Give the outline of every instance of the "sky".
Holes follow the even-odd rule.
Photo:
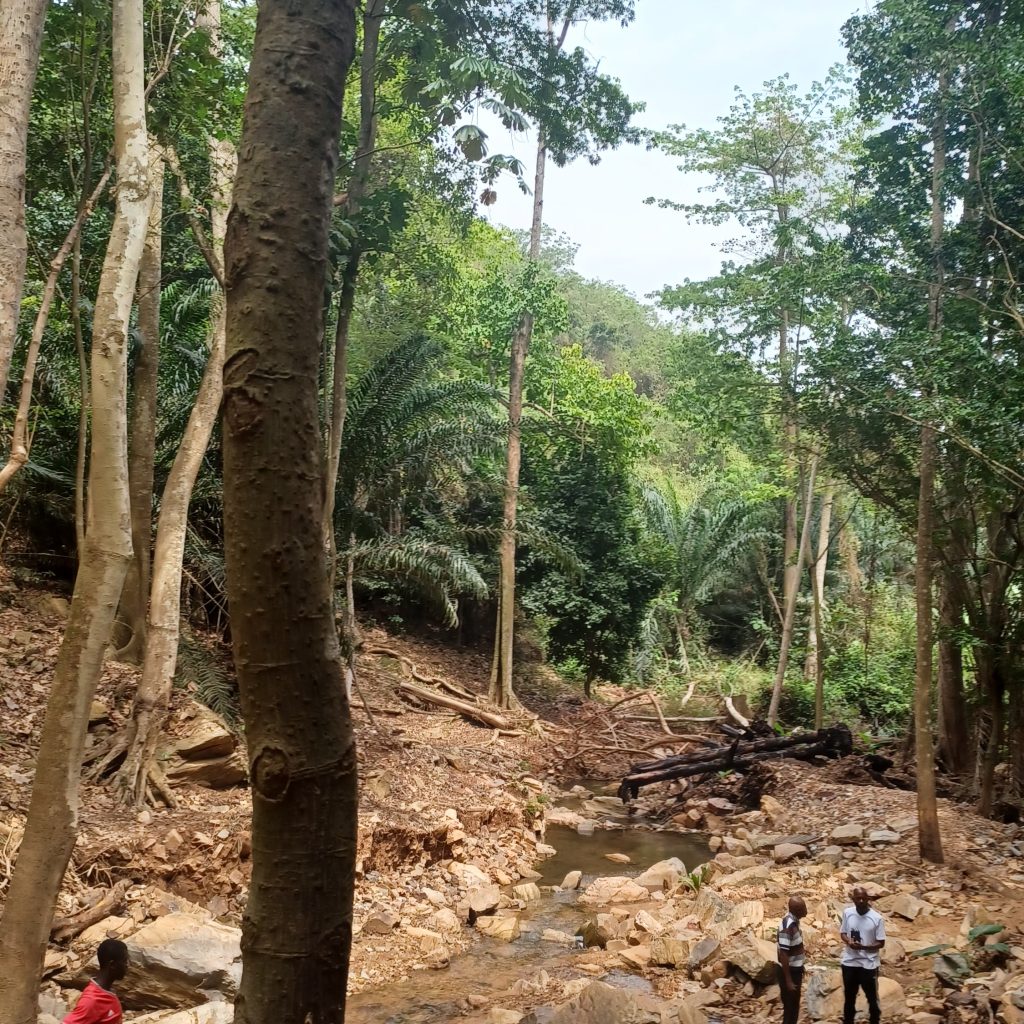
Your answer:
[[[716,118],[728,110],[736,85],[749,93],[786,71],[802,91],[844,58],[839,29],[851,14],[867,10],[866,0],[636,0],[636,20],[627,28],[595,22],[581,27],[569,38],[596,59],[604,72],[619,78],[629,97],[647,104],[637,123],[652,130],[683,123],[689,128],[714,127]],[[597,167],[583,160],[561,169],[548,164],[544,201],[544,225],[568,235],[579,247],[575,266],[583,276],[619,283],[641,298],[663,286],[714,274],[722,259],[718,246],[729,237],[731,229],[689,224],[683,214],[643,204],[648,195],[693,201],[701,181],[677,171],[675,158],[639,147],[626,147],[604,155]],[[482,213],[494,223],[525,230],[530,226],[530,201],[508,177],[497,185],[498,202]],[[491,152],[512,153],[526,164],[531,185],[534,165],[533,139],[526,137],[511,138],[498,126],[489,139]]]

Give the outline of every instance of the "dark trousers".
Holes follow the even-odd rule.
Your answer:
[[[881,1014],[877,991],[878,969],[843,965],[842,971],[844,994],[844,1013],[843,1024],[854,1024],[857,995],[859,989],[863,989],[868,1004],[870,1024],[880,1024]]]
[[[794,992],[788,992],[785,983],[785,976],[780,965],[779,979],[781,999],[783,1008],[783,1017],[782,1024],[797,1024],[798,1020],[801,1002],[801,992],[804,973],[804,966],[797,967],[791,966],[789,970],[794,986]]]

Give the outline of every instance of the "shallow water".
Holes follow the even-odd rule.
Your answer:
[[[349,997],[346,1020],[352,1024],[446,1024],[462,1015],[464,1002],[469,995],[489,997],[499,1004],[516,981],[532,976],[543,969],[553,977],[571,974],[573,958],[580,954],[560,944],[540,940],[544,929],[554,929],[572,934],[595,909],[577,905],[578,892],[547,892],[521,914],[522,936],[511,944],[477,935],[468,950],[452,959],[450,967],[440,971],[426,970],[413,972],[407,980]],[[635,826],[613,830],[600,829],[588,837],[566,827],[548,826],[546,842],[557,849],[557,854],[538,865],[539,885],[558,885],[569,871],[580,870],[584,875],[584,886],[600,875],[636,875],[660,860],[678,856],[689,870],[710,857],[705,837],[695,834],[649,830]],[[650,991],[647,981],[624,970],[604,976],[605,982],[642,991]],[[624,866],[605,859],[609,851],[630,855],[631,863]]]

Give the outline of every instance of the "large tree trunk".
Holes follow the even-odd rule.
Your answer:
[[[949,772],[962,777],[970,771],[969,717],[964,691],[963,653],[960,639],[956,634],[963,626],[962,607],[946,579],[940,585],[939,602],[939,616],[940,634],[938,641],[939,662],[938,667],[938,687],[939,691],[937,733],[937,752]]]
[[[914,717],[919,848],[921,859],[942,864],[943,854],[937,811],[935,780],[935,759],[931,721],[933,644],[932,616],[933,612],[932,577],[935,477],[937,446],[934,429],[926,424],[921,433],[920,478],[915,577],[916,605],[916,663]]]
[[[145,239],[151,201],[144,97],[143,0],[113,0],[113,62],[115,147],[118,185],[115,215],[95,306],[92,353],[93,447],[90,469],[90,504],[92,513],[43,727],[27,823],[0,925],[0,1019],[7,1024],[34,1024],[38,986],[55,900],[75,843],[81,766],[90,707],[131,553],[130,513],[127,472],[127,338],[134,287]]]
[[[153,197],[148,231],[136,288],[137,324],[140,347],[134,371],[129,429],[129,483],[133,556],[126,578],[120,602],[114,639],[120,661],[139,664],[145,646],[146,620],[150,586],[151,542],[159,359],[164,165],[162,158],[154,148],[151,152],[151,185]]]
[[[68,257],[78,242],[81,230],[111,175],[108,170],[101,178],[94,191],[78,214],[62,245],[51,262],[49,273],[42,292],[32,334],[26,354],[18,405],[12,434],[11,451],[8,461],[0,471],[0,495],[4,491],[14,476],[29,460],[31,445],[29,422],[35,373],[39,353],[60,274]]]
[[[190,499],[218,417],[222,397],[225,348],[225,315],[223,295],[218,292],[211,302],[208,358],[199,390],[162,494],[157,528],[142,675],[134,698],[132,718],[123,741],[127,752],[116,782],[124,801],[139,807],[145,802],[150,781],[168,803],[174,803],[156,761],[157,748],[169,705],[176,666],[180,634],[182,570]],[[211,268],[218,279],[223,280],[223,250],[235,163],[235,150],[228,141],[213,139],[210,143],[211,189]],[[220,55],[220,8],[218,0],[212,0],[200,21],[210,34],[214,55]],[[176,158],[171,160],[180,181],[183,201],[191,208],[192,199]]]
[[[0,165],[0,403],[4,400],[11,361],[16,341],[27,256],[25,209],[26,151],[31,100],[38,65],[48,0],[5,0],[0,5]]]
[[[522,318],[512,340],[510,359],[508,414],[508,433],[502,528],[499,549],[499,594],[497,608],[495,660],[492,666],[489,698],[499,706],[508,709],[515,701],[513,682],[513,655],[515,600],[515,566],[519,479],[521,466],[521,429],[525,362],[532,337],[534,318],[528,311]],[[543,133],[539,132],[529,253],[530,260],[535,263],[539,259],[543,217],[544,176],[547,151]]]
[[[803,523],[796,561],[797,572],[792,583],[792,589],[786,596],[784,617],[779,656],[767,720],[769,724],[774,726],[777,721],[779,708],[793,635],[799,582],[806,559],[809,546],[811,511],[813,506],[815,481],[818,462],[818,456],[814,455],[811,460],[808,477]]]
[[[328,238],[343,92],[355,42],[354,0],[263,0],[259,8],[233,202],[226,241],[227,355],[224,372],[224,486],[226,567],[233,645],[248,746],[253,810],[253,870],[243,928],[243,972],[236,1004],[235,1024],[342,1024],[351,941],[357,817],[357,763],[323,548],[324,473],[318,407],[318,375]]]

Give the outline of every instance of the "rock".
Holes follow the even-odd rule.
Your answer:
[[[545,859],[553,856],[558,852],[555,848],[549,845],[542,843],[538,843],[536,846],[535,851],[538,858]]]
[[[90,725],[105,721],[109,719],[110,713],[106,704],[102,701],[98,699],[94,699],[91,704],[89,715],[89,723]]]
[[[522,1020],[524,1015],[521,1012],[504,1008],[492,1007],[488,1017],[489,1024],[518,1024]]]
[[[492,886],[491,878],[481,869],[474,865],[454,861],[449,866],[448,870],[459,882],[461,886],[470,889],[476,886],[483,887]]]
[[[770,984],[777,976],[776,944],[759,938],[749,931],[735,936],[726,944],[723,950],[724,959],[747,975],[752,981],[763,984]]]
[[[461,923],[458,917],[450,908],[441,907],[430,916],[430,920],[436,929],[445,932],[458,932],[461,928]]]
[[[783,816],[785,812],[784,806],[776,799],[769,795],[762,795],[760,802],[761,811],[765,814],[768,819],[774,822]]]
[[[398,924],[400,919],[398,914],[387,908],[382,908],[372,912],[363,923],[362,932],[378,935],[389,934]]]
[[[511,942],[518,938],[521,932],[519,917],[511,916],[483,916],[476,919],[475,926],[484,935],[507,942]]]
[[[190,719],[187,731],[176,740],[171,749],[185,760],[194,761],[224,757],[231,754],[236,748],[237,744],[236,738],[223,718],[199,702],[191,701],[188,706],[187,713]]]
[[[736,810],[736,806],[732,802],[724,798],[712,798],[707,801],[709,807],[720,813],[730,813]]]
[[[716,938],[723,941],[731,936],[747,929],[757,930],[764,920],[764,905],[759,901],[745,901],[732,908],[726,918],[711,925],[707,929],[709,936]]]
[[[499,888],[495,885],[477,885],[470,888],[467,897],[467,901],[472,912],[477,915],[490,914],[498,907],[501,896]]]
[[[564,890],[574,890],[579,888],[583,876],[580,870],[575,870],[568,873],[562,881],[560,888]]]
[[[128,974],[118,985],[118,993],[126,1009],[151,1009],[194,1006],[205,1001],[210,992],[218,992],[228,999],[234,999],[241,974],[240,930],[211,921],[199,921],[185,913],[169,913],[146,925],[125,940],[128,946],[131,964]]]
[[[663,935],[652,939],[650,946],[650,962],[662,966],[680,967],[688,965],[689,955],[689,943],[685,940]]]
[[[805,986],[804,1005],[811,1020],[839,1020],[842,1015],[844,998],[842,987],[842,976],[839,970],[813,972]],[[883,1018],[902,1019],[906,1012],[906,1001],[903,989],[894,979],[878,976],[878,989]],[[858,1005],[863,1006],[863,995]]]
[[[634,923],[637,928],[646,932],[651,935],[656,936],[661,934],[664,930],[664,926],[648,912],[641,910],[636,915],[634,919]]]
[[[775,846],[773,850],[773,859],[778,863],[785,863],[799,857],[804,857],[808,856],[809,852],[808,848],[803,845],[792,843],[783,843]]]
[[[642,945],[627,948],[619,953],[620,958],[629,965],[641,971],[649,965],[652,958],[650,945]]]
[[[849,823],[835,827],[830,834],[830,840],[832,844],[840,846],[858,844],[862,841],[864,833],[864,827],[857,823]]]
[[[56,1016],[48,1013],[39,1013],[36,1020],[36,1024],[60,1024],[60,1022]]]
[[[655,1019],[639,1007],[633,993],[598,981],[592,981],[584,990],[559,1007],[550,1018],[550,1024],[644,1024]],[[538,1019],[535,1013],[524,1019],[524,1024]]]
[[[180,1010],[162,1010],[136,1018],[131,1024],[232,1024],[234,1017],[234,1007],[232,1003],[222,1001],[206,1002],[192,1009]]]
[[[704,885],[700,890],[692,910],[692,914],[702,926],[706,927],[713,923],[726,920],[735,908],[733,903],[710,886]]]
[[[648,889],[642,884],[629,878],[616,876],[598,878],[584,891],[580,898],[580,902],[601,905],[646,901],[650,898]]]
[[[541,897],[540,889],[535,882],[527,882],[513,887],[513,894],[519,899],[527,903],[532,902],[539,901]]]
[[[597,828],[597,822],[590,819],[581,819],[576,826],[576,831],[581,835],[590,836],[588,835],[593,835]]]
[[[687,966],[691,972],[695,972],[715,958],[719,953],[721,946],[720,940],[712,936],[705,936],[692,946],[688,958]]]
[[[708,1024],[709,1018],[702,1008],[698,1006],[690,1006],[685,1000],[677,1006],[677,1018],[680,1024]]]
[[[84,930],[75,942],[88,949],[97,946],[107,938],[115,938],[122,939],[135,928],[135,922],[130,918],[115,916],[110,916]]]
[[[604,855],[604,858],[615,863],[623,864],[627,864],[631,863],[631,859],[628,855],[620,853],[616,853],[608,853]]]
[[[443,936],[439,933],[428,929],[416,927],[411,927],[406,930],[406,934],[411,938],[418,939],[421,953],[426,954],[438,949],[445,949],[446,945]]]
[[[188,761],[175,755],[170,757],[165,766],[165,774],[170,782],[177,785],[194,785],[212,789],[228,789],[245,783],[248,777],[246,758],[237,750],[226,756],[203,760]]]
[[[595,918],[590,918],[581,925],[576,933],[582,937],[586,947],[604,947],[618,935],[618,921],[612,914],[598,914]]]
[[[817,859],[822,862],[838,865],[843,860],[843,852],[841,847],[837,845],[828,845],[817,854]]]
[[[568,946],[574,945],[574,936],[558,930],[548,928],[543,931],[540,940]]]
[[[898,832],[887,830],[874,830],[868,834],[867,841],[870,844],[883,845],[898,843],[902,837]]]
[[[723,888],[737,888],[743,886],[750,886],[754,884],[766,884],[772,880],[772,870],[766,865],[757,865],[741,869],[716,880],[715,884]]]
[[[436,970],[447,969],[450,965],[450,953],[446,946],[442,945],[431,949],[424,957],[424,961],[428,969]]]
[[[971,975],[971,967],[965,956],[957,952],[947,951],[936,955],[933,960],[933,972],[942,984],[949,987],[958,988],[963,980]]]
[[[522,978],[513,983],[509,991],[513,995],[518,996],[543,994],[551,987],[551,978],[545,970],[541,969],[528,978]]]
[[[888,899],[888,908],[891,913],[899,916],[909,921],[914,921],[921,913],[927,909],[928,905],[910,894],[900,893]]]
[[[635,884],[641,886],[650,891],[663,891],[672,887],[678,883],[686,873],[686,869],[682,861],[677,858],[670,858],[655,864],[635,878]]]

